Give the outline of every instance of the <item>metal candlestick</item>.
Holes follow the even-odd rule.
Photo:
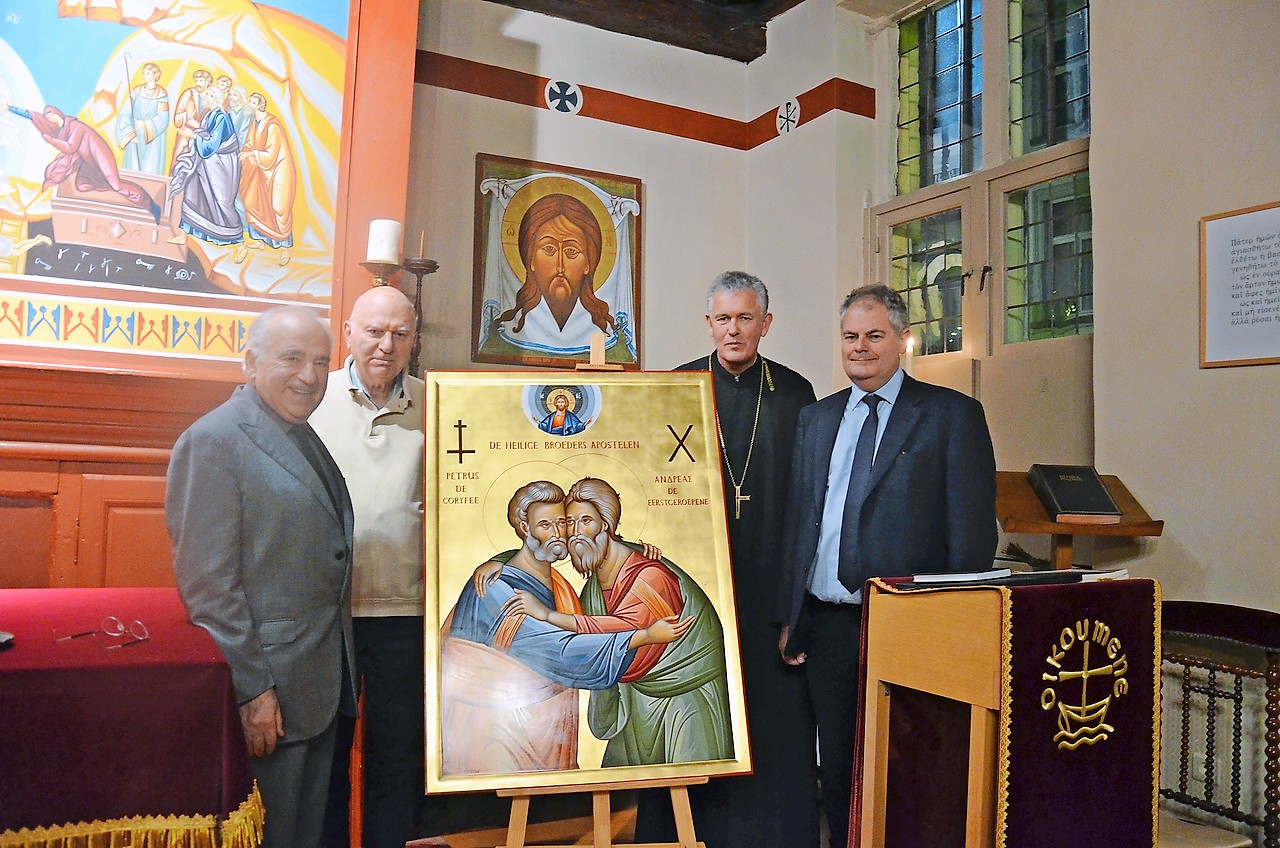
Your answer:
[[[405,258],[401,267],[415,275],[416,279],[414,301],[416,320],[414,343],[409,366],[409,372],[415,376],[419,375],[419,362],[422,344],[421,340],[423,316],[422,305],[422,283],[424,275],[435,273],[439,268],[438,262],[422,257]]]
[[[400,269],[400,265],[394,262],[378,261],[366,261],[358,263],[374,275],[374,286],[385,286],[389,284],[390,276],[395,272]]]

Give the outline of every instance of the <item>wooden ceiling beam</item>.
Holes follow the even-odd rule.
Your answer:
[[[766,24],[775,17],[803,0],[638,0],[495,0],[502,6],[537,12],[602,29],[748,63],[766,52]]]

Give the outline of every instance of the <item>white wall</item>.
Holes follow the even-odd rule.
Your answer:
[[[1093,0],[1091,53],[1093,120],[1091,163],[1095,244],[1095,416],[1097,466],[1121,477],[1153,517],[1165,520],[1164,536],[1141,544],[1140,559],[1126,563],[1134,571],[1160,578],[1167,598],[1198,599],[1280,610],[1280,443],[1280,365],[1199,369],[1198,223],[1202,216],[1280,200],[1280,53],[1280,4],[1269,0]]]
[[[761,277],[770,287],[774,325],[764,347],[766,354],[799,370],[811,379],[819,397],[848,384],[838,360],[838,304],[846,293],[862,284],[863,194],[870,187],[874,160],[873,120],[835,110],[749,152],[747,165],[747,269]],[[775,112],[782,103],[835,77],[873,87],[873,53],[861,17],[836,8],[834,0],[808,0],[770,22],[767,54],[748,65],[748,117]]]
[[[427,326],[423,363],[435,369],[471,369],[469,316],[471,309],[475,155],[480,152],[596,170],[642,179],[644,196],[642,359],[647,368],[669,368],[705,351],[697,334],[704,332],[702,290],[718,270],[741,264],[744,253],[744,152],[473,95],[418,85],[415,98],[414,139],[406,243],[425,227],[429,254],[441,263],[441,271],[429,278],[424,304]],[[743,108],[746,72],[741,64],[475,0],[424,0],[419,41],[420,49],[735,118]]]
[[[414,138],[405,242],[412,246],[425,228],[428,255],[441,263],[441,271],[426,279],[424,365],[439,369],[471,369],[469,316],[471,308],[475,154],[481,152],[567,165],[641,178],[644,186],[642,355],[646,369],[668,368],[707,353],[711,346],[704,323],[706,285],[723,269],[743,269],[761,276],[771,288],[775,323],[763,350],[809,376],[821,396],[836,384],[835,305],[857,281],[861,252],[861,200],[871,158],[871,120],[835,111],[748,152],[423,85],[415,88]],[[419,48],[745,122],[837,75],[872,85],[869,55],[859,66],[845,36],[863,38],[857,16],[835,9],[835,0],[809,0],[771,22],[767,56],[747,65],[475,0],[423,0]]]

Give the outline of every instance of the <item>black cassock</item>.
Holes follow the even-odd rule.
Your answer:
[[[777,649],[780,625],[775,616],[787,496],[797,420],[800,409],[816,399],[810,382],[787,367],[760,357],[738,379],[727,373],[714,354],[680,366],[678,370],[711,370],[728,467],[723,469],[740,648],[754,773],[750,776],[713,778],[706,785],[689,788],[697,837],[709,847],[768,846],[772,848],[815,848],[819,841],[815,735],[802,669],[785,665]],[[668,792],[642,792],[637,821],[636,842],[675,840]],[[734,478],[748,500],[735,501]]]

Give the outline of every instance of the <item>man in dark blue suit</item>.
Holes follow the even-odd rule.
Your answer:
[[[786,663],[803,666],[818,729],[823,803],[833,848],[847,844],[856,722],[861,591],[866,578],[928,572],[990,569],[997,544],[994,452],[981,404],[961,393],[913,380],[898,367],[911,332],[901,295],[884,285],[855,289],[840,306],[842,364],[853,385],[804,408],[798,420],[778,613],[786,623],[778,645]]]

